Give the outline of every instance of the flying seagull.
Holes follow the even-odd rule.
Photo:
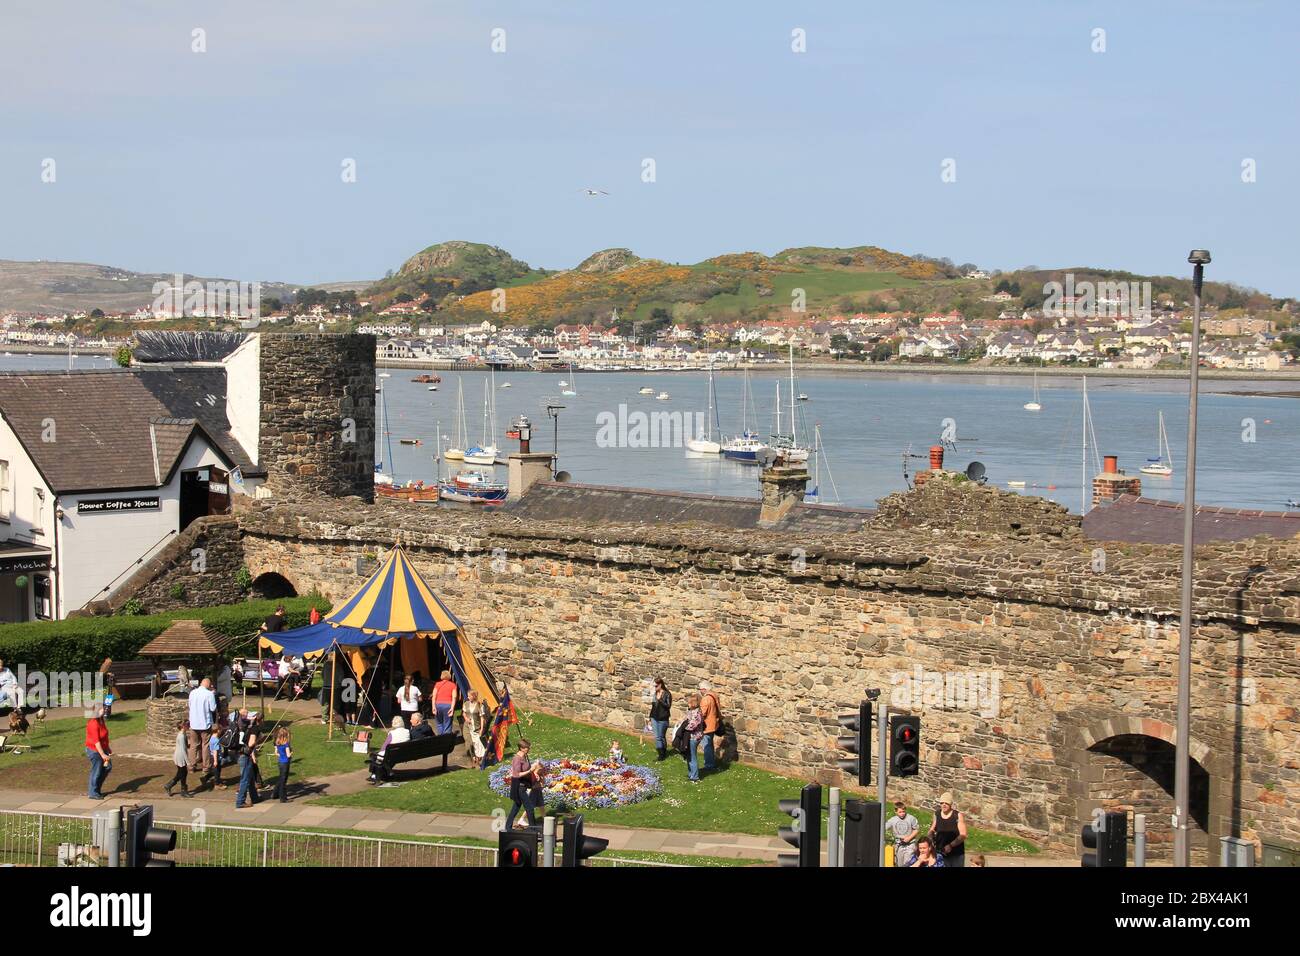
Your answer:
[[[600,195],[609,195],[609,193],[603,190],[583,187],[583,190],[588,196],[593,197]]]

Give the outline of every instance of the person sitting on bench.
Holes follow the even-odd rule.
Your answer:
[[[417,711],[410,715],[411,725],[409,729],[409,740],[416,740],[433,737],[433,728],[431,724],[425,720],[422,714]]]
[[[405,726],[400,716],[394,716],[392,721],[391,729],[379,751],[371,761],[369,778],[372,782],[377,779],[379,765],[383,760],[387,747],[392,744],[408,742],[411,738],[410,732]]]

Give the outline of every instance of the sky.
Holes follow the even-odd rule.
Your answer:
[[[626,246],[642,256],[689,263],[721,253],[807,246],[874,245],[997,268],[1089,266],[1182,275],[1191,247],[1212,250],[1207,276],[1283,295],[1300,295],[1295,225],[1300,211],[1299,5],[1289,0],[946,2],[527,0],[114,0],[6,0],[0,8],[0,258],[95,262],[135,270],[308,283],[377,278],[429,244],[458,238],[500,246],[536,267],[568,268],[598,249]]]

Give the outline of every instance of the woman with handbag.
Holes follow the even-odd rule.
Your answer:
[[[667,756],[667,746],[666,735],[670,719],[672,696],[661,677],[655,677],[654,682],[654,695],[650,711],[649,718],[655,734],[657,761],[664,761]]]

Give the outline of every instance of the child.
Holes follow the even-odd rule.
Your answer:
[[[544,788],[545,770],[540,759],[532,763],[529,771],[530,777],[529,798],[534,809],[544,813],[545,802],[544,797]]]
[[[619,743],[616,739],[612,742],[610,752],[610,760],[617,765],[622,765],[625,761],[624,755]]]
[[[205,780],[211,777],[213,781],[214,787],[225,790],[226,786],[221,780],[222,761],[224,756],[222,745],[222,733],[214,732],[210,737],[208,745],[212,763],[211,768],[204,776]]]
[[[278,763],[279,775],[273,796],[281,802],[287,802],[286,787],[292,756],[289,731],[287,727],[280,727],[277,731],[275,737],[275,747]]]
[[[187,739],[188,721],[179,721],[176,726],[177,733],[173,757],[173,762],[177,767],[174,777],[164,787],[167,796],[171,797],[173,788],[179,783],[182,797],[190,797],[187,785],[188,766]]]

